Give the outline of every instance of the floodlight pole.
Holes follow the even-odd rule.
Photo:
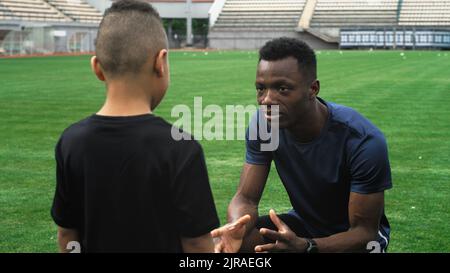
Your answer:
[[[23,34],[25,27],[23,26],[21,26],[20,39],[20,53],[19,53],[20,55],[23,54]]]
[[[187,46],[192,46],[193,42],[192,37],[192,0],[186,0],[186,29],[187,27],[186,40]]]

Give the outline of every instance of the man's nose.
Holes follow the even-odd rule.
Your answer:
[[[272,105],[277,104],[276,101],[276,91],[272,90],[273,89],[268,89],[266,93],[261,102],[261,105],[268,105],[268,106]]]

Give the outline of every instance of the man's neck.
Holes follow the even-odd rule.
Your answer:
[[[307,143],[313,141],[315,138],[319,137],[327,121],[328,117],[328,110],[327,106],[321,103],[317,98],[311,110],[308,115],[303,118],[293,127],[288,129],[300,143]]]
[[[108,116],[134,116],[152,113],[151,104],[151,99],[149,95],[147,95],[146,91],[138,85],[132,84],[125,82],[121,82],[108,85],[107,98],[102,108],[98,111],[97,115]]]

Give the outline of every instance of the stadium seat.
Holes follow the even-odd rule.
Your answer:
[[[297,25],[306,1],[304,0],[227,0],[224,5],[221,13],[217,21],[214,26],[215,30],[236,29],[248,29],[261,28],[293,30]]]
[[[69,1],[65,0],[48,0],[47,2],[58,9],[67,16],[68,16],[77,22],[88,23],[98,23],[102,20],[102,15],[100,12],[83,0],[73,0]]]
[[[316,6],[314,14],[311,23],[311,27],[350,27],[373,26],[389,26],[397,24],[398,4],[398,0],[322,0],[318,0]]]
[[[63,21],[61,22],[73,21],[69,18],[55,8],[50,5],[46,2],[41,0],[23,0],[19,1],[13,0],[0,0],[0,19],[6,20],[10,20],[41,21]]]
[[[402,7],[400,12],[399,21],[399,26],[424,26],[429,27],[433,26],[435,27],[446,26],[450,26],[450,0],[403,0]]]

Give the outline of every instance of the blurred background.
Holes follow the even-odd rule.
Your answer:
[[[450,49],[450,0],[215,0],[148,0],[159,12],[163,20],[169,39],[171,48],[193,47],[198,48],[237,49],[257,49],[269,39],[282,36],[297,37],[306,41],[316,49],[357,48],[410,49]],[[93,52],[97,28],[104,11],[112,4],[112,0],[0,0],[0,55],[71,53]]]

